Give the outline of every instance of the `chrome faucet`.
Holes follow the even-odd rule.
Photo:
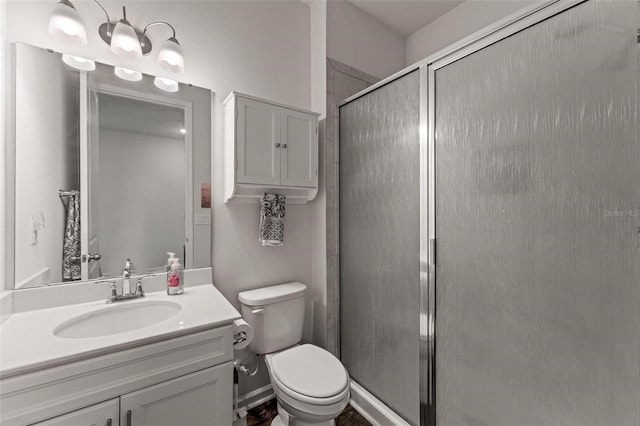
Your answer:
[[[131,273],[135,272],[135,267],[132,262],[128,257],[126,260],[125,267],[123,270],[123,285],[122,296],[126,295],[131,294],[130,277]]]
[[[125,294],[117,295],[117,286],[115,281],[111,281],[111,292],[109,297],[106,302],[111,303],[119,301],[128,300],[146,297],[142,288],[142,281],[146,278],[154,276],[152,275],[145,275],[137,278],[137,284],[135,292]]]
[[[107,299],[106,303],[114,303],[112,302],[127,300],[146,297],[145,296],[142,286],[142,281],[146,278],[155,276],[153,275],[144,275],[137,278],[137,283],[135,291],[131,291],[130,281],[131,273],[135,272],[135,268],[130,259],[127,259],[123,273],[123,285],[122,294],[118,294],[116,281],[111,281],[110,295]]]

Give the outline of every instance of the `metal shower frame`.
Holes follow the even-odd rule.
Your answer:
[[[420,147],[420,292],[420,347],[419,363],[420,369],[420,426],[436,426],[435,369],[436,337],[435,332],[436,310],[435,303],[436,291],[437,239],[435,219],[435,131],[435,75],[437,70],[510,36],[589,0],[548,0],[544,2],[532,5],[489,26],[439,51],[348,98],[338,106],[342,106],[416,70],[420,71],[420,127],[419,131]]]

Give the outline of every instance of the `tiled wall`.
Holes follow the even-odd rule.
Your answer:
[[[339,233],[338,185],[339,147],[339,111],[338,107],[344,100],[377,82],[379,79],[330,58],[327,58],[327,114],[325,124],[326,176],[326,224],[327,234],[326,238],[327,256],[327,303],[326,322],[327,326],[326,341],[326,349],[339,357],[339,314],[340,310],[339,299]]]

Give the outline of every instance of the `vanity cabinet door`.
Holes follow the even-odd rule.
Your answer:
[[[119,426],[119,399],[117,398],[98,404],[41,422],[33,424],[32,426]]]
[[[318,150],[317,117],[314,115],[284,108],[280,108],[281,114],[281,138],[282,142],[281,161],[281,185],[303,187],[317,187]]]
[[[232,401],[233,365],[231,361],[226,363],[121,396],[120,425],[127,426],[221,426],[232,425]]]

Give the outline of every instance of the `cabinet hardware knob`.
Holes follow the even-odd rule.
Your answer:
[[[283,148],[286,149],[287,148],[287,144],[283,144]]]
[[[106,423],[106,426],[112,426],[112,419],[109,418]]]
[[[127,426],[131,426],[132,424],[132,411],[128,409],[126,417]]]
[[[280,147],[280,143],[275,143],[275,147]]]

